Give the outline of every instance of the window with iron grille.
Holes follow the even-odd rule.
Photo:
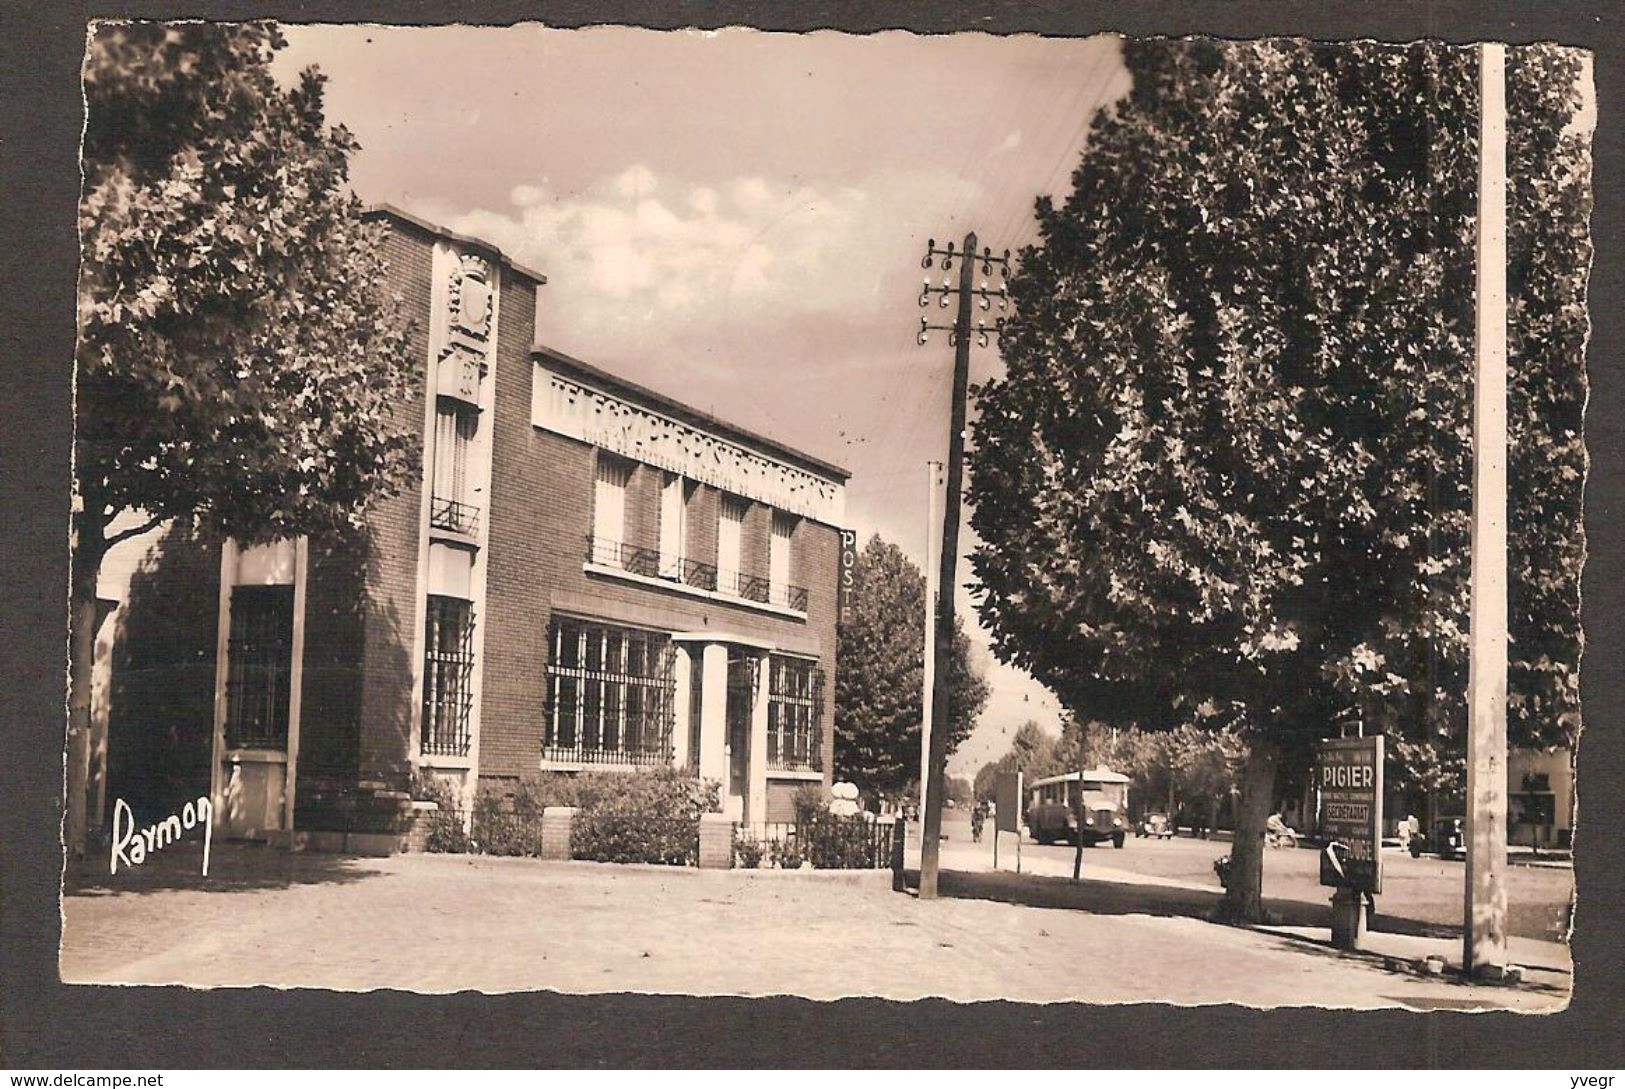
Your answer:
[[[291,686],[293,613],[293,587],[289,585],[235,586],[231,592],[228,644],[226,747],[236,749],[286,749]]]
[[[802,769],[821,770],[821,712],[823,700],[824,673],[811,661],[774,655],[770,659],[768,740],[768,766],[777,769]]]
[[[544,759],[560,762],[662,765],[671,763],[675,711],[674,646],[666,634],[564,617],[556,617],[551,625],[543,745]]]
[[[421,733],[421,751],[428,755],[467,756],[470,746],[472,701],[473,639],[474,620],[471,603],[463,599],[431,594],[428,599]]]

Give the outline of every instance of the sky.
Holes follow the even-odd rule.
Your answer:
[[[288,26],[276,73],[284,82],[312,63],[327,76],[327,118],[350,129],[362,146],[352,163],[353,188],[368,203],[391,203],[457,232],[482,237],[549,278],[538,303],[538,341],[851,470],[846,521],[864,537],[878,532],[925,567],[927,461],[946,459],[952,352],[943,333],[916,345],[926,240],[959,240],[972,229],[995,253],[1034,241],[1033,204],[1040,193],[1064,198],[1092,117],[1130,89],[1116,40],[956,35],[648,31],[628,28],[549,29],[533,24],[515,27]],[[993,660],[964,585],[955,597],[993,694],[973,733],[949,762],[950,773],[967,776],[1000,754],[1027,718],[1056,731],[1059,706],[1031,677]],[[972,351],[972,384],[999,373],[996,347]],[[933,305],[932,322],[952,320]]]

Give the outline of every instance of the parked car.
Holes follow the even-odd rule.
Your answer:
[[[1170,839],[1175,835],[1174,830],[1166,815],[1159,813],[1152,813],[1143,818],[1136,826],[1135,835],[1139,838],[1149,838]]]

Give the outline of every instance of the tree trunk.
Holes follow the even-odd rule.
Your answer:
[[[1218,914],[1222,921],[1241,923],[1257,923],[1265,920],[1262,899],[1262,871],[1266,823],[1271,810],[1278,760],[1274,747],[1262,742],[1250,744],[1248,759],[1244,771],[1233,839],[1229,884]]]
[[[84,857],[88,835],[89,777],[91,761],[92,691],[97,612],[97,576],[99,556],[75,554],[71,582],[69,688],[63,833],[63,842],[70,860]]]
[[[92,696],[97,619],[97,592],[100,567],[106,551],[106,530],[109,519],[100,493],[86,488],[74,497],[75,507],[71,525],[69,628],[69,682],[64,795],[63,842],[69,859],[83,859],[87,847],[90,773],[92,750]]]
[[[1084,832],[1083,772],[1085,764],[1081,743],[1077,767],[1079,778],[1071,800],[1076,826],[1074,863],[1072,876],[1074,881],[1081,879]]]

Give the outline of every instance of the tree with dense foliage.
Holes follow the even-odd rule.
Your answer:
[[[1134,85],[1128,99],[1097,117],[1065,204],[1038,201],[1039,243],[1022,253],[1002,348],[1008,373],[979,390],[970,472],[981,612],[996,654],[1045,682],[1078,717],[1160,729],[1179,722],[1238,732],[1248,748],[1226,915],[1261,917],[1262,832],[1282,761],[1296,762],[1339,716],[1355,713],[1390,735],[1459,749],[1465,722],[1477,95],[1476,53],[1440,44],[1270,42],[1129,41],[1123,51]],[[1585,278],[1589,260],[1589,134],[1578,127],[1580,60],[1575,52],[1544,46],[1508,50],[1512,738],[1522,744],[1568,744],[1577,728]]]
[[[1021,771],[1028,781],[1055,773],[1057,766],[1056,755],[1058,740],[1043,730],[1036,721],[1027,720],[1017,730],[1006,753],[997,760],[986,764],[977,772],[973,784],[975,796],[983,800],[993,800],[997,774]]]
[[[269,65],[284,39],[271,24],[173,24],[98,23],[89,39],[83,79],[87,110],[83,149],[72,572],[73,630],[66,843],[76,852],[84,845],[90,683],[97,573],[108,548],[167,521],[189,523],[251,543],[360,524],[370,499],[397,487],[416,463],[421,423],[396,416],[416,377],[399,308],[386,292],[379,228],[366,224],[346,178],[354,137],[324,120],[322,76],[309,68],[289,90],[276,83]]]
[[[837,777],[850,780],[873,797],[900,797],[919,776],[924,660],[925,577],[898,547],[873,535],[859,555],[854,568],[857,591],[851,613],[838,630],[835,755]],[[951,754],[972,729],[988,697],[988,688],[971,662],[969,641],[956,615],[949,681],[950,694],[946,753]]]
[[[1061,737],[1053,743],[1038,774],[1052,774],[1103,767],[1127,775],[1144,811],[1164,810],[1171,815],[1182,806],[1196,809],[1214,824],[1221,801],[1237,787],[1246,752],[1244,740],[1232,729],[1207,730],[1187,721],[1173,730],[1145,729],[1136,725],[1112,726],[1096,721],[1082,721],[1070,716],[1063,720]]]

